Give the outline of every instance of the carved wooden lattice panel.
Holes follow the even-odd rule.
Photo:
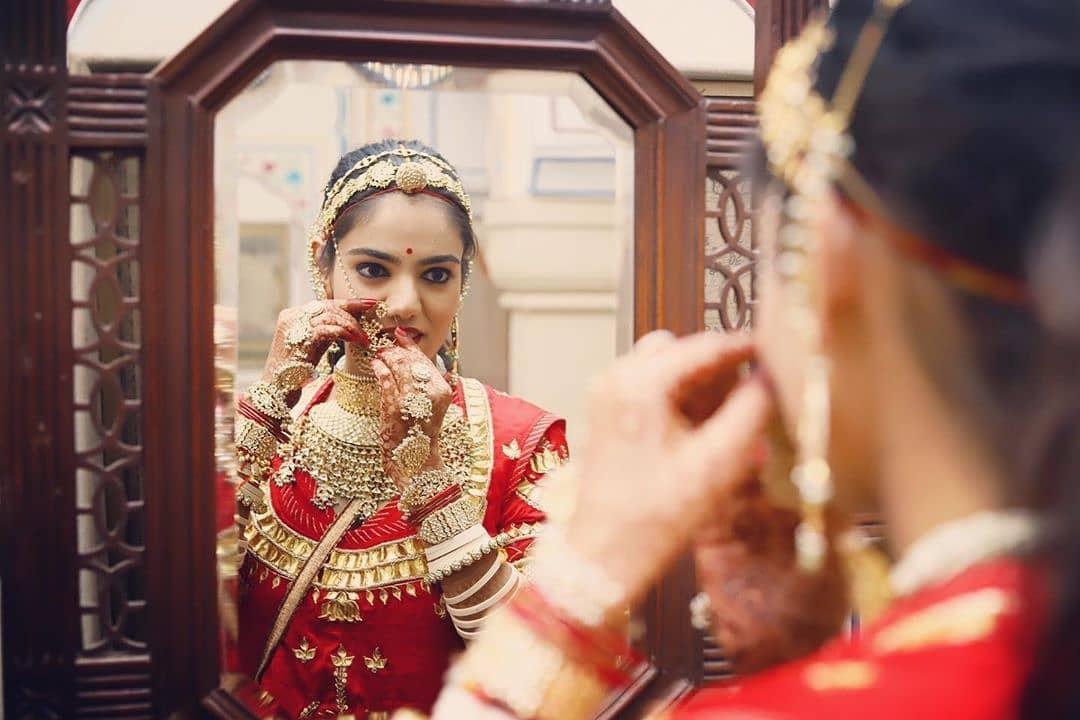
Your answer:
[[[140,301],[139,290],[140,156],[113,151],[73,154],[71,169],[72,339],[75,359],[74,384],[76,475],[76,509],[81,631],[81,648],[76,657],[79,716],[151,717],[149,659],[146,632],[144,489],[142,473],[142,402]]]
[[[742,155],[756,134],[756,122],[753,101],[746,98],[713,98],[707,102],[707,165],[705,231],[705,327],[716,330],[734,330],[749,327],[752,319],[753,295],[753,268],[756,257],[752,244],[752,196],[748,182],[739,172]]]

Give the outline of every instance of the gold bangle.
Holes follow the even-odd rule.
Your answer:
[[[247,400],[252,406],[272,419],[280,421],[284,424],[290,417],[290,410],[282,390],[272,384],[264,382],[257,382],[249,386],[245,394]]]
[[[257,481],[262,479],[269,474],[271,467],[271,462],[277,451],[277,440],[268,428],[242,415],[237,415],[235,429],[235,445],[240,466],[239,470]]]
[[[440,469],[424,471],[415,476],[414,480],[401,493],[398,505],[405,514],[409,514],[421,507],[454,484],[454,475],[449,469]]]
[[[478,509],[469,498],[464,497],[436,511],[427,516],[421,523],[418,533],[419,537],[431,546],[445,541],[478,523],[480,519]]]
[[[302,388],[316,376],[315,367],[310,362],[293,360],[283,363],[274,372],[273,385],[286,394]]]

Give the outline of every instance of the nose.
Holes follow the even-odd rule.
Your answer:
[[[410,277],[396,277],[386,298],[388,320],[395,325],[404,326],[409,325],[421,312],[421,301],[415,281]]]

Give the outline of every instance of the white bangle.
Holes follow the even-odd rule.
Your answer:
[[[477,524],[440,543],[426,548],[424,552],[429,563],[433,562],[476,540],[486,540],[491,538],[482,524]]]
[[[451,597],[444,594],[444,599],[447,604],[458,604],[472,596],[488,583],[499,571],[502,564],[496,559],[478,580],[467,589],[457,595]]]
[[[609,578],[604,570],[580,555],[567,541],[561,531],[553,526],[549,526],[543,537],[536,543],[529,574],[534,584],[540,589],[547,600],[574,619],[590,627],[596,627],[602,624],[607,613],[619,606],[626,596],[621,586]]]
[[[520,579],[520,575],[512,566],[508,565],[512,571],[504,585],[490,597],[474,605],[466,607],[451,606],[448,604],[447,609],[452,618],[467,618],[478,613],[485,611],[500,601],[509,593],[515,589]]]

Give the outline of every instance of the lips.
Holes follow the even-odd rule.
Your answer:
[[[413,327],[400,327],[396,329],[399,329],[409,337],[414,343],[419,343],[424,336],[424,333]]]

